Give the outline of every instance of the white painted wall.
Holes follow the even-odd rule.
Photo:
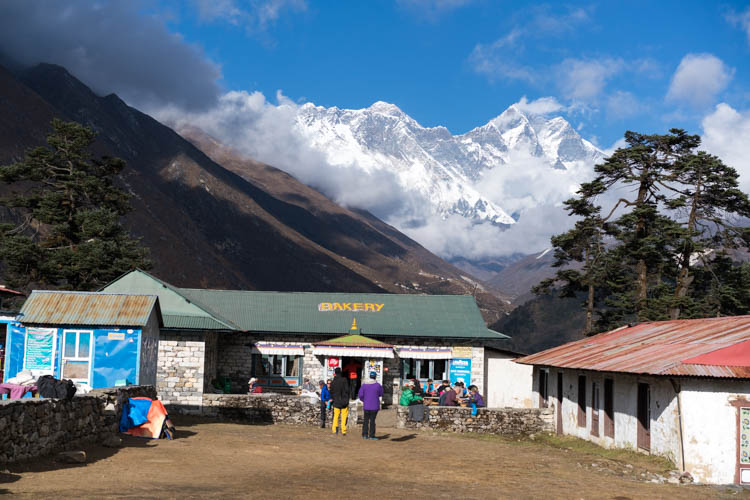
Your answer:
[[[518,355],[489,349],[485,349],[486,399],[487,406],[491,408],[501,408],[505,407],[518,408],[529,408],[536,407],[532,387],[532,380],[533,366],[520,364],[511,361]]]
[[[625,374],[607,374],[596,372],[563,369],[563,390],[562,413],[563,433],[585,439],[607,448],[616,447],[637,450],[637,383],[649,383],[651,393],[651,453],[665,456],[678,465],[680,460],[679,445],[679,431],[676,394],[669,380],[661,377],[647,377]],[[614,384],[613,388],[615,432],[614,439],[604,436],[604,378],[611,378]],[[586,427],[578,427],[578,375],[586,375]],[[592,415],[592,382],[599,384],[599,436],[591,435]],[[549,376],[548,401],[557,413],[557,374],[561,371],[551,367]],[[539,399],[538,376],[539,367],[535,367],[533,372],[534,394],[533,401],[537,407]]]
[[[741,398],[750,400],[750,382],[741,380],[687,378],[682,381],[682,403],[686,470],[699,482],[726,484],[734,482],[737,455],[736,448],[737,444],[736,408],[730,405],[731,401]]]

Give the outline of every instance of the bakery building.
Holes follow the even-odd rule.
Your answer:
[[[554,408],[557,433],[580,437],[608,448],[624,448],[665,456],[698,482],[713,484],[750,484],[750,340],[750,316],[728,317],[650,322],[606,332],[518,359],[518,363],[533,367],[533,392],[537,406]]]
[[[218,386],[238,393],[246,391],[249,378],[256,377],[266,391],[284,392],[301,385],[305,377],[315,383],[331,376],[336,367],[355,369],[357,384],[369,371],[375,371],[386,392],[385,403],[397,402],[404,377],[413,376],[423,381],[445,379],[477,385],[481,393],[486,393],[488,383],[484,349],[508,337],[487,328],[473,297],[465,296],[308,292],[272,292],[178,288],[140,270],[134,270],[106,286],[103,292],[158,295],[164,324],[160,334],[157,386],[160,397],[165,403],[190,411],[199,411],[204,393]]]

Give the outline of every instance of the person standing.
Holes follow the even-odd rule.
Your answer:
[[[357,394],[359,373],[363,365],[354,359],[352,359],[344,366],[343,371],[346,375],[348,379],[350,392],[350,399],[355,400]]]
[[[339,416],[341,420],[341,434],[346,436],[347,428],[347,422],[349,410],[349,384],[346,378],[343,377],[341,368],[337,367],[334,372],[334,378],[331,385],[331,394],[334,408],[332,430],[333,435],[337,433]]]
[[[377,414],[380,408],[380,400],[383,396],[384,392],[382,385],[376,381],[377,375],[376,371],[371,371],[367,380],[363,383],[358,392],[358,398],[363,402],[364,420],[362,430],[362,435],[363,439],[378,440],[375,436],[376,426],[376,420]]]
[[[327,411],[330,405],[331,398],[330,387],[331,383],[330,378],[327,383],[321,380],[319,383],[320,389],[320,412],[321,428],[325,428],[326,424],[326,419]]]

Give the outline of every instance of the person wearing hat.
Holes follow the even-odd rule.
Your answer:
[[[262,388],[255,377],[254,377],[249,380],[248,385],[248,393],[260,393],[262,392]]]
[[[376,381],[377,375],[376,371],[371,371],[367,380],[363,383],[358,392],[358,398],[363,402],[364,418],[362,432],[363,439],[378,440],[375,436],[376,428],[376,417],[381,405],[380,401],[383,396],[384,392],[382,385]]]

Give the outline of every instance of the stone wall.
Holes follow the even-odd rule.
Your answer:
[[[201,414],[208,417],[237,422],[257,424],[267,424],[320,425],[320,410],[319,401],[315,399],[293,395],[269,393],[259,394],[204,394]],[[353,402],[350,406],[349,426],[356,422],[357,416],[356,406]],[[329,411],[326,422],[329,427],[332,422],[332,411]]]
[[[0,464],[10,463],[30,459],[59,451],[76,449],[87,443],[100,443],[118,432],[119,419],[121,414],[122,403],[130,397],[145,396],[155,399],[156,395],[153,386],[131,386],[115,389],[98,389],[86,395],[80,395],[69,400],[38,398],[29,398],[0,401]]]
[[[509,408],[495,409],[479,408],[477,415],[471,416],[472,409],[467,407],[425,407],[425,418],[423,422],[416,422],[408,419],[408,407],[398,406],[397,411],[397,427],[409,429],[429,429],[442,431],[484,433],[507,435],[529,434],[553,431],[554,412],[550,409],[517,409]]]
[[[203,332],[192,333],[162,332],[159,342],[157,377],[157,390],[164,405],[172,409],[179,407],[186,413],[190,411],[197,413],[202,402],[202,394],[204,389],[206,338]]]

